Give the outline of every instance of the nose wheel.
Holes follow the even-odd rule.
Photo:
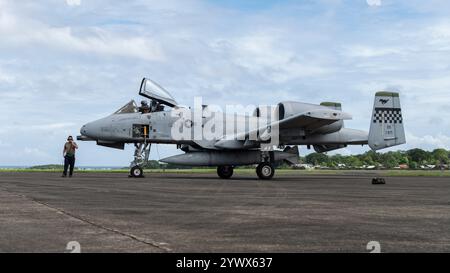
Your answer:
[[[271,163],[265,162],[259,163],[256,169],[256,172],[259,178],[262,179],[267,180],[271,179],[274,176],[275,170]]]

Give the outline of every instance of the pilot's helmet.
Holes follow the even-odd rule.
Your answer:
[[[148,104],[146,100],[142,100],[141,103],[142,106],[148,106]]]

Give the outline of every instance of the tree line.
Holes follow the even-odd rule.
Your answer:
[[[342,155],[338,154],[334,155],[330,155],[317,153],[312,153],[300,158],[301,162],[317,166],[324,166],[332,168],[339,167],[342,163],[347,167],[353,167],[374,166],[378,168],[382,167],[387,168],[394,168],[403,165],[411,169],[417,169],[425,165],[446,166],[447,168],[450,161],[450,151],[443,149],[436,149],[432,151],[427,151],[418,148],[405,151],[394,151],[383,153],[379,153],[372,151],[357,155]]]

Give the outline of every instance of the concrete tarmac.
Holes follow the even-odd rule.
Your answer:
[[[390,177],[385,185],[371,185],[371,176],[363,175],[314,176],[276,174],[272,181],[263,181],[256,179],[256,175],[237,174],[228,180],[219,179],[213,174],[148,174],[142,179],[133,179],[122,173],[80,173],[71,178],[61,178],[59,173],[1,173],[0,174],[0,252],[66,252],[66,244],[71,241],[79,242],[82,252],[370,252],[366,249],[368,241],[379,241],[382,252],[450,252],[450,181],[449,177]]]

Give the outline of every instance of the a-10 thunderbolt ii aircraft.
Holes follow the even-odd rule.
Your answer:
[[[350,115],[342,111],[340,103],[324,102],[318,105],[291,101],[283,101],[272,107],[264,106],[256,107],[253,114],[240,115],[211,110],[209,106],[201,105],[193,109],[179,105],[167,91],[150,79],[144,78],[141,83],[139,94],[151,100],[150,104],[142,102],[140,107],[132,100],[113,114],[82,126],[78,140],[85,141],[96,141],[98,145],[124,150],[124,144],[135,144],[134,158],[130,167],[130,177],[143,177],[143,166],[148,162],[151,145],[153,143],[175,144],[185,153],[160,160],[160,161],[179,165],[202,166],[217,166],[217,172],[220,178],[231,178],[234,166],[249,165],[257,165],[256,172],[260,179],[271,179],[275,171],[274,166],[281,162],[298,163],[298,145],[305,145],[320,153],[343,148],[349,145],[369,145],[373,151],[405,143],[405,137],[399,95],[393,92],[376,92],[369,132],[344,127],[344,120],[351,119]]]

